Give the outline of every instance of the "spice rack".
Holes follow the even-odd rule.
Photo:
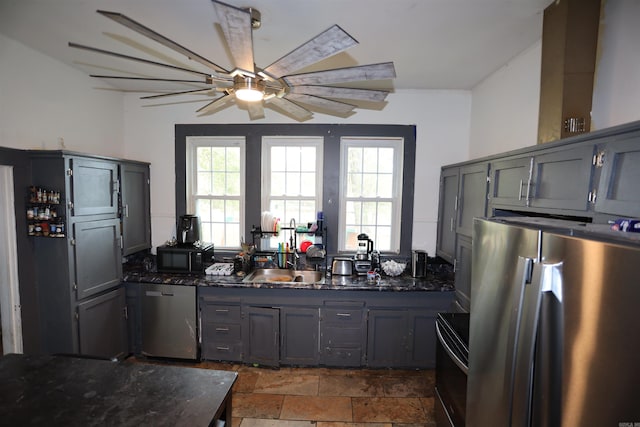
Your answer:
[[[61,192],[54,190],[31,186],[28,191],[27,208],[26,214],[27,220],[27,231],[29,236],[39,237],[60,238],[66,237],[64,217],[61,213],[63,212]]]

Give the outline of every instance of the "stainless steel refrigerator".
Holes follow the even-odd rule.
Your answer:
[[[623,427],[640,425],[640,238],[637,234],[610,231],[607,225],[596,225],[536,218],[476,219],[474,223],[466,425],[471,427],[532,426],[572,426]]]

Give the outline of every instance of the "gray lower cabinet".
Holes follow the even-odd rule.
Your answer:
[[[354,300],[355,301],[326,301],[320,309],[320,363],[325,366],[344,367],[356,367],[363,366],[366,362],[366,318],[364,306],[366,302]]]
[[[293,365],[342,367],[431,368],[435,367],[435,319],[437,312],[449,310],[453,297],[453,292],[385,292],[247,288],[198,287],[200,319],[201,355],[206,360],[238,361],[265,366]]]
[[[254,306],[243,306],[243,319],[242,332],[244,348],[244,353],[243,362],[248,363],[266,366],[278,366],[280,359],[280,334],[279,309],[275,308]]]
[[[78,304],[79,353],[83,355],[111,358],[121,358],[129,353],[127,335],[127,309],[125,291],[124,286],[96,297],[86,300]]]
[[[596,212],[622,217],[636,218],[640,217],[640,133],[636,132],[625,137],[614,140],[605,145],[601,151],[600,162],[602,168],[595,205]]]

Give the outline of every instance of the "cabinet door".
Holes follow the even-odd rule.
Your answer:
[[[485,163],[483,164],[466,166],[461,168],[459,178],[460,182],[459,189],[459,199],[457,215],[457,224],[456,229],[458,234],[460,234],[471,237],[473,228],[473,218],[478,217],[483,217],[486,215],[487,197],[487,183],[489,164]]]
[[[534,157],[529,206],[539,208],[586,211],[589,206],[589,193],[591,189],[591,179],[593,167],[593,161],[594,145],[590,145],[538,154]]]
[[[78,304],[79,354],[107,358],[120,358],[128,354],[126,307],[125,289],[121,287],[113,291]]]
[[[408,354],[410,356],[406,367],[423,368],[427,368],[431,369],[435,368],[435,351],[436,339],[435,328],[436,312],[424,310],[409,310],[409,332],[408,339],[410,346]]]
[[[244,354],[244,363],[258,364],[268,366],[279,366],[279,309],[249,306],[243,307],[243,321],[242,330]]]
[[[141,320],[140,316],[141,312],[140,287],[139,283],[128,282],[124,284],[126,293],[128,339],[128,343],[129,353],[140,354],[141,350]]]
[[[120,224],[118,219],[82,222],[73,224],[74,237],[72,242],[74,255],[73,260],[75,271],[75,280],[76,296],[78,300],[82,299],[116,286],[120,283],[122,276],[122,260],[120,250]]]
[[[509,208],[526,206],[527,194],[527,187],[529,180],[532,163],[532,157],[524,157],[520,158],[498,161],[491,164],[490,197],[492,209],[504,207]]]
[[[118,210],[118,164],[112,161],[74,157],[70,160],[71,170],[71,190],[72,216],[107,215],[117,216]]]
[[[466,312],[470,312],[471,296],[471,274],[472,252],[472,242],[471,238],[461,237],[457,241],[455,271],[455,288],[457,302]]]
[[[636,218],[640,217],[640,134],[637,133],[627,138],[609,143],[604,148],[604,159],[595,206],[596,211],[616,216]]]
[[[367,362],[368,367],[398,367],[406,365],[408,340],[407,331],[408,313],[404,310],[369,309],[368,329]]]
[[[304,308],[282,307],[280,311],[281,340],[280,353],[281,363],[299,365],[317,365],[319,361],[319,308]]]
[[[123,244],[123,255],[128,255],[151,247],[150,204],[149,173],[149,166],[145,165],[130,163],[122,163],[120,167],[121,179],[122,212]]]
[[[455,247],[456,231],[455,226],[458,198],[459,168],[449,168],[442,170],[441,176],[439,202],[439,212],[437,238],[437,255],[441,257],[449,262],[453,262],[455,254]]]

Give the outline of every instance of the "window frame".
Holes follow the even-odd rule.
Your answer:
[[[390,249],[383,252],[396,254],[400,253],[401,233],[403,177],[404,141],[402,137],[371,137],[345,136],[340,139],[340,189],[339,216],[338,253],[353,252],[353,249],[346,249],[346,205],[349,200],[370,201],[377,201],[387,200],[392,203],[392,216]],[[390,198],[372,197],[351,197],[347,196],[348,182],[347,171],[348,163],[348,151],[350,147],[371,148],[390,148],[394,149],[393,167],[394,175],[392,185],[392,194]],[[375,243],[377,236],[369,236]]]
[[[186,147],[186,163],[190,166],[186,168],[187,175],[186,178],[186,204],[187,212],[196,213],[197,199],[218,200],[237,200],[239,203],[239,225],[240,235],[237,237],[241,244],[242,236],[242,232],[245,228],[246,170],[246,139],[240,136],[191,136],[186,138],[185,149]],[[196,186],[198,174],[197,155],[197,149],[200,147],[238,147],[240,150],[240,169],[239,173],[240,177],[240,194],[237,196],[221,195],[223,196],[209,195],[196,195]],[[234,250],[240,248],[240,245],[236,246],[225,246],[215,247],[224,250]]]

